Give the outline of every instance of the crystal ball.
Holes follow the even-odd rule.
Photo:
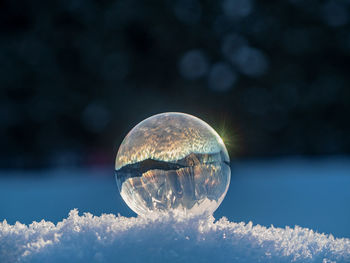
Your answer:
[[[145,119],[133,128],[124,139],[117,153],[115,164],[115,178],[122,198],[131,209],[139,215],[144,216],[156,212],[175,211],[187,215],[212,214],[222,202],[228,189],[231,174],[228,153],[223,141],[214,129],[198,118],[188,114],[180,113],[161,113]]]

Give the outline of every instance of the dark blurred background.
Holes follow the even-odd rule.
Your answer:
[[[123,138],[132,127],[145,118],[160,112],[177,111],[193,114],[205,120],[223,136],[232,157],[251,158],[303,155],[341,155],[350,153],[349,119],[350,111],[350,59],[350,0],[308,1],[299,0],[279,1],[229,0],[211,1],[183,0],[172,1],[108,0],[12,1],[8,0],[0,3],[0,168],[36,168],[78,166],[113,165],[115,154]]]

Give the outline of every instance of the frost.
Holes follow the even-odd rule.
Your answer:
[[[174,214],[156,215],[151,218],[127,218],[110,214],[104,214],[98,217],[87,213],[80,217],[77,210],[72,210],[67,218],[56,224],[47,221],[35,222],[27,226],[17,222],[14,226],[4,221],[0,224],[0,262],[4,263],[11,262],[152,262],[296,262],[350,262],[350,239],[342,238],[335,238],[331,235],[319,234],[309,229],[298,227],[276,228],[272,226],[268,228],[259,225],[229,222],[225,217],[217,221],[212,217],[207,218],[203,216],[187,218]]]

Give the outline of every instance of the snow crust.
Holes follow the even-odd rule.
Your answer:
[[[225,217],[217,221],[212,217],[201,216],[186,218],[175,214],[155,215],[151,218],[128,218],[111,214],[104,214],[100,216],[94,216],[88,212],[79,217],[78,210],[70,210],[69,217],[56,224],[44,220],[27,225],[18,222],[13,225],[9,225],[6,220],[0,223],[0,263],[12,262],[157,262],[250,262],[350,262],[350,239],[342,238],[335,238],[331,235],[320,234],[306,228],[297,227],[276,228],[272,226],[268,228],[258,225],[253,226],[252,222],[246,223],[229,222]]]

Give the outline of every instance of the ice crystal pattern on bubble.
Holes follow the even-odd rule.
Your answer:
[[[122,197],[131,209],[140,215],[145,215],[155,211],[159,212],[173,210],[187,214],[194,214],[213,213],[221,203],[226,194],[230,180],[229,156],[221,137],[207,123],[191,115],[180,113],[163,113],[151,117],[141,122],[130,131],[121,144],[116,159],[116,180]]]

